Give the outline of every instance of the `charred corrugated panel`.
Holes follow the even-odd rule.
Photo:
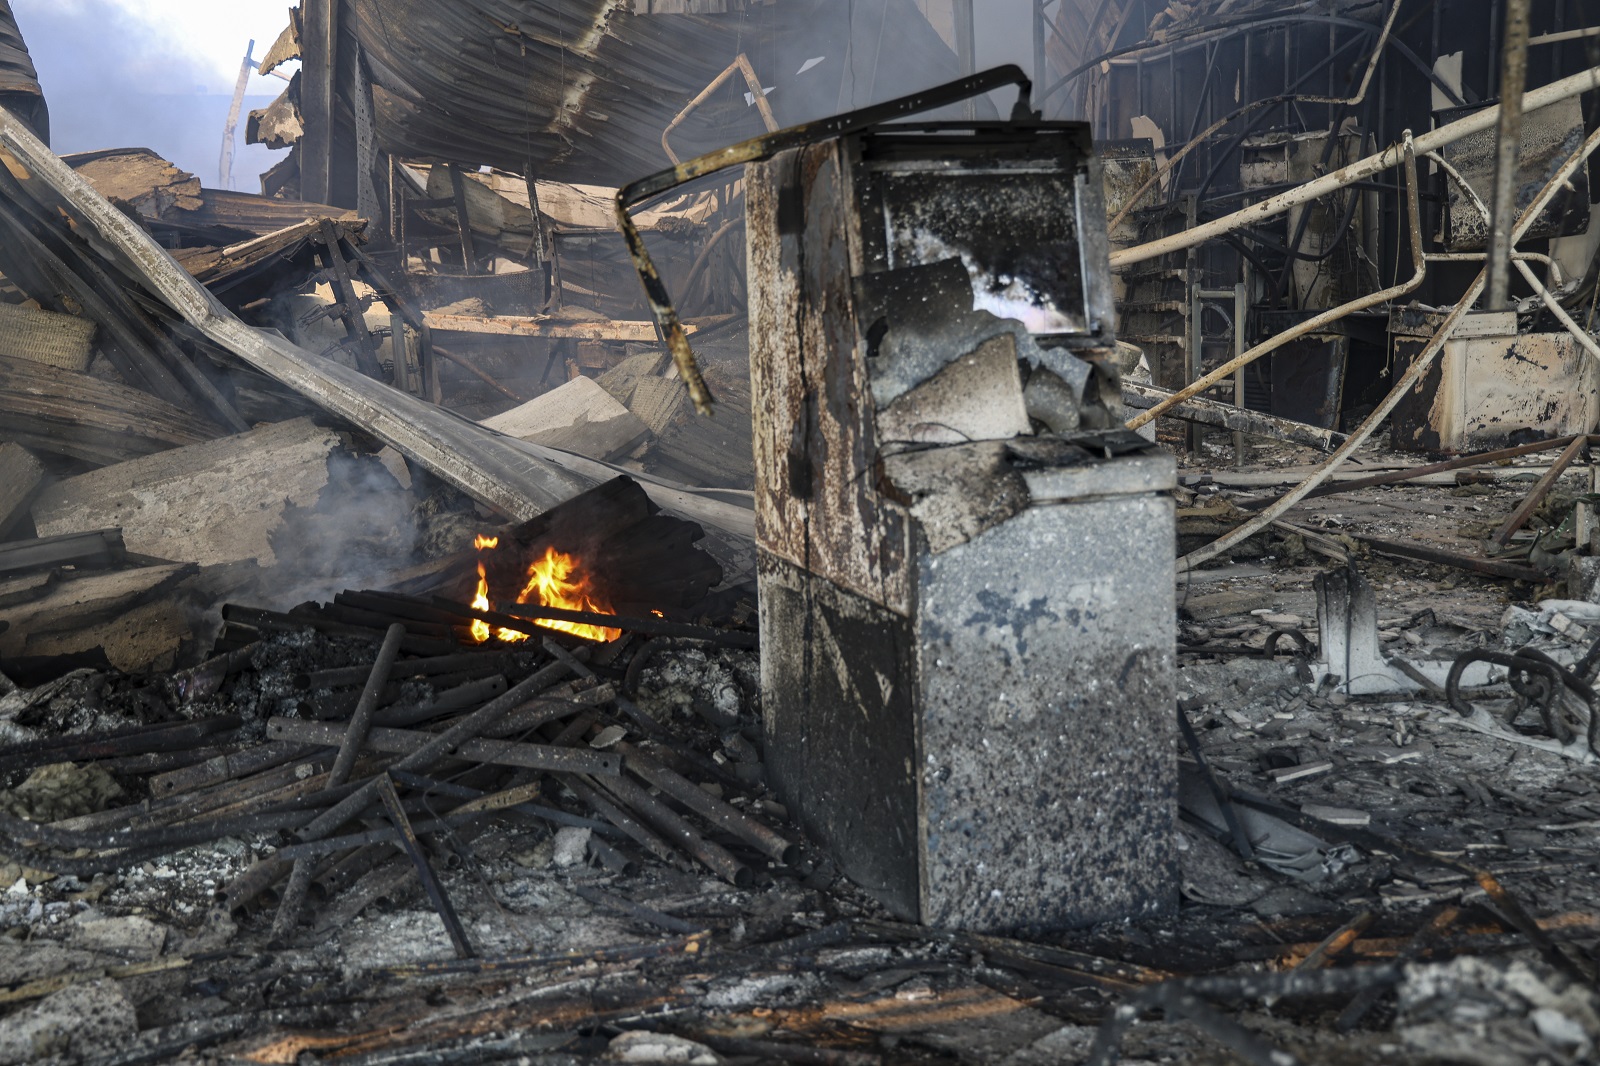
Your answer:
[[[771,103],[785,125],[820,117],[835,108],[854,29],[847,20],[818,19],[811,3],[729,4],[723,14],[704,4],[671,18],[640,12],[637,0],[327,0],[336,4],[339,44],[335,90],[345,112],[354,98],[357,46],[370,76],[378,148],[400,158],[433,159],[523,172],[531,163],[543,177],[616,184],[661,166],[660,134],[674,116],[741,52],[753,56],[763,84],[777,86]],[[878,0],[882,11],[871,20],[873,34],[888,26],[897,47],[883,50],[867,88],[878,99],[958,73],[956,58],[910,0]],[[726,104],[698,109],[672,136],[685,158],[765,129],[754,108]]]
[[[877,444],[865,367],[858,357],[852,281],[859,261],[846,228],[836,225],[840,215],[855,216],[841,143],[787,152],[768,163],[753,165],[748,197],[749,275],[765,279],[750,297],[752,393],[765,399],[753,412],[757,484],[784,486],[784,492],[757,492],[758,540],[764,549],[894,612],[909,614],[908,527],[904,508],[879,494],[876,472]],[[788,368],[799,361],[799,374]]]
[[[27,123],[42,141],[49,144],[49,115],[36,70],[19,28],[9,0],[0,0],[0,104]]]

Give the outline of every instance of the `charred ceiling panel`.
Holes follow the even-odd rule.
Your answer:
[[[9,0],[0,0],[0,103],[28,123],[44,143],[49,143],[49,115],[33,62],[21,34]]]
[[[346,114],[354,97],[356,47],[370,76],[377,147],[399,158],[439,160],[522,172],[532,164],[544,177],[618,184],[665,163],[660,136],[676,114],[740,54],[748,55],[778,116],[786,125],[828,114],[862,94],[891,95],[956,75],[956,58],[911,0],[863,0],[857,21],[818,17],[831,4],[808,0],[766,4],[739,3],[641,6],[633,0],[337,0],[338,45],[336,110]],[[673,133],[674,148],[685,158],[765,129],[741,82],[696,109]]]

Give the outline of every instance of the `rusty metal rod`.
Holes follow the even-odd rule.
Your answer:
[[[504,671],[515,652],[482,652],[474,651],[398,661],[394,669],[394,676],[406,679],[481,670],[491,674]],[[295,676],[295,687],[304,690],[342,687],[363,683],[370,669],[361,665],[326,669]]]
[[[302,843],[284,845],[273,857],[296,863],[311,862],[315,871],[317,859],[340,852],[353,853],[357,850],[375,844],[392,843],[403,844],[401,831],[392,825],[385,825],[380,822],[377,827]],[[459,814],[449,814],[414,825],[415,832],[422,833],[438,832],[462,826],[482,817],[489,812],[478,810]]]
[[[614,697],[615,704],[650,737],[662,737],[664,733],[660,725],[632,701],[619,694]],[[564,662],[576,673],[588,680],[598,680],[595,674],[558,643],[546,637],[543,643],[544,648],[560,661]]]
[[[754,880],[752,871],[721,846],[708,840],[672,809],[625,775],[596,784],[652,824],[670,840],[714,873],[737,887],[748,887]]]
[[[579,775],[558,775],[558,779],[573,791],[583,802],[648,852],[670,865],[687,869],[687,865],[676,850],[652,830],[601,792],[596,785]]]
[[[229,913],[244,909],[280,880],[288,874],[291,863],[273,857],[259,858],[243,873],[216,892],[215,897]]]
[[[633,901],[591,885],[579,885],[574,887],[574,893],[595,906],[621,913],[644,923],[675,933],[687,935],[703,931],[706,927],[689,923]]]
[[[537,770],[571,772],[612,776],[621,774],[622,757],[609,753],[497,739],[465,739],[450,745],[441,753],[450,758]],[[435,733],[373,726],[363,741],[363,747],[369,750],[411,755],[434,743]],[[268,736],[319,742],[338,735],[338,727],[328,724],[273,716],[267,723]]]
[[[1494,533],[1491,540],[1502,547],[1508,543],[1512,535],[1528,521],[1565,471],[1588,445],[1590,439],[1586,436],[1581,436],[1572,440],[1532,488],[1522,502]]]
[[[397,704],[380,709],[374,717],[374,724],[391,727],[403,727],[441,717],[452,712],[478,706],[505,693],[509,689],[506,680],[501,674],[465,683],[438,693],[433,698],[412,704]]]
[[[463,718],[444,731],[435,735],[422,747],[410,753],[394,764],[393,769],[409,771],[424,770],[448,755],[463,741],[482,734],[526,700],[558,682],[570,669],[560,662],[547,666],[472,714]],[[368,782],[358,791],[300,830],[297,834],[302,841],[320,839],[352,818],[376,799],[376,779]]]
[[[1305,494],[1304,500],[1376,486],[1401,483],[1421,477],[1498,462],[1508,459],[1566,447],[1576,438],[1569,436],[1519,446],[1461,456],[1445,461],[1390,471],[1352,480],[1327,483]],[[1250,509],[1265,506],[1269,501],[1251,501],[1241,506]]]
[[[422,850],[420,843],[395,790],[393,780],[386,774],[380,774],[377,780],[378,793],[389,818],[399,832],[401,846],[413,863],[424,889],[444,924],[459,959],[472,958],[476,954],[448,897]]]
[[[791,865],[799,859],[801,850],[799,846],[743,812],[716,798],[631,744],[624,742],[617,745],[626,757],[625,765],[628,770],[725,831],[746,841],[762,853],[784,865]]]
[[[328,788],[346,783],[359,752],[366,741],[378,700],[384,689],[399,653],[399,646],[406,633],[406,626],[396,623],[389,627],[371,668],[364,688],[349,722],[329,775]]]
[[[611,826],[557,809],[530,802],[520,802],[509,806],[492,808],[497,812],[512,813],[526,818],[548,823],[589,829],[593,832],[621,836],[620,831]],[[428,793],[434,792],[449,797],[470,800],[483,799],[491,795],[478,789],[403,771],[391,771],[389,775],[402,785]]]
[[[243,720],[233,714],[190,722],[169,723],[30,741],[0,749],[0,774],[58,762],[79,762],[123,756],[174,751],[193,747],[197,741],[221,732],[237,729]]]
[[[479,705],[506,689],[505,679],[497,673],[479,677],[474,670],[455,675],[437,675],[429,681],[436,691],[435,696],[403,704],[397,702],[404,693],[403,682],[389,682],[381,694],[375,720],[383,724],[406,724],[398,719],[416,721],[445,714],[452,710]],[[326,696],[311,695],[300,702],[300,711],[305,717],[323,719],[341,718],[353,713],[359,701],[359,693],[347,692]]]
[[[627,877],[635,876],[639,869],[637,864],[608,842],[597,835],[592,834],[587,843],[590,856],[601,863],[607,870],[616,875]]]
[[[363,691],[342,738],[324,790],[335,789],[345,784],[370,731],[372,716],[406,634],[404,625],[395,624],[390,626],[380,647]],[[294,927],[315,871],[311,858],[295,858],[272,928],[274,937],[284,937]]]
[[[361,877],[399,852],[398,845],[386,842],[358,848],[333,862],[325,868],[320,868],[313,878],[310,893],[323,900],[331,899],[352,885]]]
[[[151,795],[166,797],[206,786],[236,779],[322,752],[322,747],[285,743],[266,743],[236,753],[208,760],[204,763],[156,776],[149,781]]]
[[[751,633],[668,621],[660,618],[647,619],[570,610],[527,604],[497,602],[493,611],[480,610],[442,597],[434,597],[433,602],[456,613],[459,617],[476,619],[501,627],[534,636],[546,636],[550,631],[549,627],[530,628],[529,623],[536,620],[556,620],[653,635],[698,639],[731,647],[755,649],[759,647],[759,635]]]

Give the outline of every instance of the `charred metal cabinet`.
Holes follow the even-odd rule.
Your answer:
[[[1455,453],[1508,447],[1529,434],[1552,437],[1592,432],[1600,418],[1600,378],[1592,361],[1569,333],[1518,333],[1515,312],[1471,312],[1457,327],[1428,372],[1399,403],[1391,420],[1391,439],[1395,449],[1428,453]],[[1444,321],[1445,314],[1408,308],[1391,311],[1389,326],[1398,373],[1413,362]]]
[[[1174,460],[1121,428],[1100,172],[1080,124],[979,125],[883,128],[783,153],[746,171],[763,685],[769,773],[787,806],[851,877],[898,915],[935,925],[994,931],[1072,926],[1175,908]]]

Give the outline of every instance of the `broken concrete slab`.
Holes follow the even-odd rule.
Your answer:
[[[136,1035],[138,1026],[134,1007],[115,980],[100,980],[70,986],[45,998],[30,1008],[8,1018],[6,1025],[0,1027],[0,1064],[24,1063],[78,1059],[107,1054]]]
[[[33,509],[35,524],[44,536],[81,530],[120,527],[128,550],[153,557],[210,564],[255,559],[266,567],[276,562],[269,535],[279,526],[286,505],[313,506],[328,480],[328,459],[340,445],[339,435],[304,418],[131,461],[58,482],[41,494]]]
[[[136,637],[149,638],[149,633],[132,614],[135,608],[158,597],[196,570],[190,564],[172,564],[94,574],[55,584],[40,598],[0,610],[0,622],[10,623],[0,635],[0,658],[28,655],[55,654],[81,650],[100,644],[90,629],[107,624],[117,625]],[[132,653],[113,665],[136,667],[142,666],[137,653]],[[72,647],[56,646],[65,640]]]
[[[593,379],[580,376],[515,408],[482,421],[483,425],[519,439],[600,459],[607,459],[628,453],[650,434],[649,427]]]

